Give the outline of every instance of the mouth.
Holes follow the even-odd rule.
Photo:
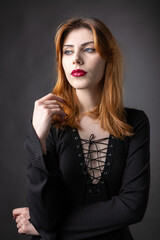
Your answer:
[[[73,70],[71,73],[71,75],[75,77],[79,77],[83,76],[87,74],[87,72],[84,72],[86,71],[79,69],[75,69],[77,70]]]

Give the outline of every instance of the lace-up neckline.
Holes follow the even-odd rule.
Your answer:
[[[114,136],[110,134],[109,137],[98,139],[93,140],[94,135],[90,135],[89,139],[84,139],[80,137],[79,133],[77,128],[72,128],[73,139],[74,147],[74,152],[77,163],[80,167],[81,172],[83,175],[86,182],[86,189],[87,193],[91,196],[96,195],[101,195],[107,189],[105,184],[109,175],[109,174],[111,167],[113,156],[115,142],[115,138]],[[93,166],[93,159],[95,158],[99,160],[97,166],[100,166],[96,168],[99,173],[100,174],[95,176],[93,173],[93,170],[95,166]],[[96,151],[96,145],[99,146],[99,143],[107,143],[102,145],[101,146],[100,151]],[[95,156],[93,157],[93,147],[94,145],[94,152]],[[102,157],[103,154],[103,159]]]
[[[107,153],[108,147],[109,137],[98,139],[93,140],[94,138],[94,134],[91,134],[88,140],[86,139],[80,138],[81,142],[81,145],[83,152],[85,164],[84,163],[83,170],[84,174],[86,174],[88,173],[90,177],[93,184],[97,184],[100,181],[102,172],[103,172],[105,166]]]

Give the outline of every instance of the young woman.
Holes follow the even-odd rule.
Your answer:
[[[28,138],[25,143],[25,147],[28,157],[27,188],[27,194],[28,208],[13,209],[13,215],[17,223],[18,232],[33,235],[32,239],[59,240],[73,240],[77,239],[100,240],[128,240],[133,239],[129,230],[129,225],[141,221],[144,215],[147,206],[149,190],[150,176],[149,151],[149,122],[145,113],[140,110],[124,108],[122,97],[122,58],[116,42],[108,28],[100,21],[96,19],[73,18],[60,25],[55,38],[58,77],[56,85],[52,92],[35,102],[33,117]]]

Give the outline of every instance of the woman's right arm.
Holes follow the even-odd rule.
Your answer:
[[[58,159],[56,154],[56,150],[55,143],[53,137],[53,133],[51,130],[51,120],[52,116],[56,114],[62,116],[62,118],[66,116],[63,110],[59,104],[59,102],[64,103],[64,101],[59,97],[52,94],[48,94],[48,95],[35,102],[32,124],[31,124],[28,138],[25,142],[25,147],[27,154],[28,161],[27,174],[27,200],[30,213],[30,221],[40,235],[41,239],[53,240],[56,239],[61,218],[63,213],[64,205],[64,186],[61,172],[58,165]]]
[[[51,125],[51,119],[53,115],[60,115],[62,118],[66,116],[66,115],[59,103],[60,102],[64,104],[66,102],[61,98],[51,93],[49,93],[49,94],[38,100],[35,103],[33,115],[33,119],[32,124],[37,135],[40,141],[42,149],[44,154],[47,154],[46,149],[46,141],[49,134],[50,129]]]

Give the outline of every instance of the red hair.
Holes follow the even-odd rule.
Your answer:
[[[98,119],[100,124],[103,129],[116,137],[121,138],[133,135],[133,130],[131,126],[127,124],[126,119],[126,115],[125,110],[123,104],[122,87],[123,83],[122,78],[122,56],[118,46],[113,36],[110,31],[106,26],[106,25],[99,20],[94,18],[74,18],[68,20],[60,25],[58,29],[55,37],[55,41],[57,66],[57,81],[55,86],[52,92],[57,95],[63,98],[67,102],[63,106],[62,105],[63,109],[68,115],[64,121],[60,121],[60,117],[56,116],[53,117],[53,122],[57,124],[58,127],[69,126],[73,127],[80,128],[79,123],[80,116],[79,111],[79,104],[78,99],[76,95],[75,89],[69,84],[66,78],[62,65],[62,49],[64,41],[67,35],[73,30],[79,28],[86,28],[92,31],[94,40],[95,48],[102,58],[106,60],[106,66],[103,79],[101,82],[101,97],[98,104],[93,111],[86,113],[93,118]]]

